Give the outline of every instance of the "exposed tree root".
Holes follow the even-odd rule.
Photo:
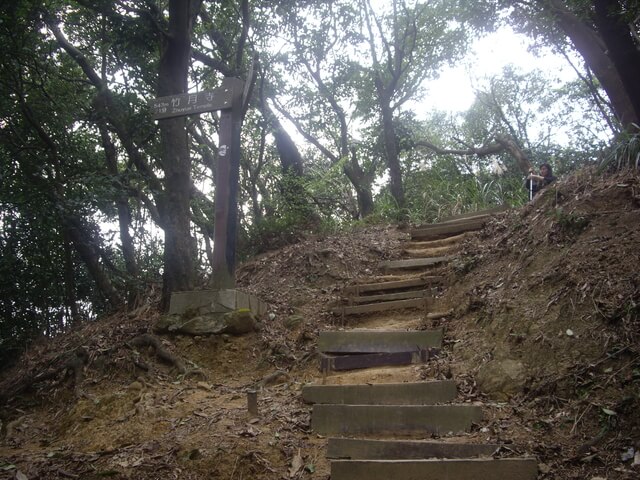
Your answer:
[[[186,369],[182,361],[166,349],[164,347],[160,339],[150,334],[143,334],[136,337],[129,342],[130,345],[134,347],[153,347],[158,358],[163,361],[174,366],[182,373],[186,373]]]

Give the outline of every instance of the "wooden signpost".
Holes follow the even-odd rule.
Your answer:
[[[215,196],[215,211],[213,269],[214,274],[212,288],[217,289],[235,289],[235,257],[237,226],[238,189],[240,154],[240,139],[243,97],[246,93],[244,82],[238,78],[226,77],[219,88],[213,90],[162,97],[151,100],[149,104],[153,118],[158,120],[201,113],[211,111],[221,110]]]

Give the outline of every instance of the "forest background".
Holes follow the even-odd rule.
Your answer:
[[[219,116],[214,113],[152,121],[147,102],[154,97],[214,89],[228,76],[239,77],[251,86],[244,109],[241,143],[238,244],[241,259],[304,237],[373,222],[423,223],[451,214],[502,204],[517,206],[528,200],[521,183],[528,168],[548,161],[559,175],[591,164],[603,169],[637,167],[640,156],[640,49],[640,5],[634,1],[534,0],[530,1],[398,0],[264,1],[142,0],[17,0],[0,6],[0,88],[0,362],[7,367],[33,338],[58,334],[79,322],[119,308],[134,308],[159,296],[161,308],[166,308],[171,292],[203,286],[216,274],[211,271]],[[428,82],[463,59],[474,41],[506,25],[530,37],[532,47],[563,56],[577,75],[563,82],[547,71],[521,71],[513,66],[477,83],[474,103],[463,113],[421,110]]]

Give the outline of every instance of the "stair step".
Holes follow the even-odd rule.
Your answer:
[[[470,430],[472,424],[481,421],[482,413],[480,406],[462,405],[430,405],[426,406],[406,405],[354,405],[314,404],[312,412],[312,427],[315,432],[322,435],[399,435],[399,436],[455,433],[459,433]]]
[[[426,309],[430,302],[431,296],[425,296],[418,298],[413,298],[402,300],[395,300],[357,305],[336,307],[331,310],[334,315],[354,315],[358,314],[392,310],[398,310],[410,308],[419,308]]]
[[[462,234],[451,236],[445,238],[434,240],[425,240],[411,241],[405,244],[405,248],[413,248],[418,249],[435,248],[448,246],[453,247],[459,247],[461,243],[465,238],[466,234],[462,232]]]
[[[418,247],[405,248],[403,252],[406,256],[413,258],[432,258],[436,257],[443,256],[443,254],[452,254],[456,253],[461,247],[457,244],[452,244],[450,245],[424,248]]]
[[[420,258],[389,261],[380,262],[378,267],[384,270],[401,269],[405,269],[420,268],[430,266],[449,261],[455,257],[453,256],[440,256],[442,257]]]
[[[468,212],[464,214],[460,214],[443,218],[442,221],[444,223],[457,220],[463,219],[467,219],[479,216],[489,215],[489,216],[509,210],[511,208],[507,205],[501,205],[503,206],[494,207],[473,212]]]
[[[332,356],[321,354],[321,363],[320,368],[322,372],[335,371],[344,371],[376,367],[408,365],[414,364],[423,363],[439,355],[439,349],[434,348],[430,348],[426,350],[418,350],[386,353],[354,354]]]
[[[441,276],[422,276],[420,277],[403,280],[362,284],[348,286],[343,289],[343,293],[347,295],[351,294],[360,295],[364,293],[391,290],[397,290],[439,284],[443,282],[444,278]]]
[[[482,229],[488,218],[480,218],[462,223],[442,224],[437,224],[427,227],[423,227],[411,231],[411,240],[419,240],[438,239],[446,236],[457,235],[465,232]]]
[[[392,478],[407,480],[502,480],[535,480],[537,476],[537,461],[533,458],[511,458],[507,459],[467,459],[423,460],[335,460],[331,461],[331,480],[388,480]]]
[[[351,439],[345,438],[329,438],[327,457],[333,459],[380,459],[393,460],[402,459],[459,458],[486,457],[491,456],[500,446],[496,444],[477,444],[427,441]]]
[[[414,290],[412,291],[408,291],[385,294],[357,296],[351,296],[347,298],[347,301],[353,303],[365,303],[382,302],[412,299],[420,299],[435,296],[431,290]]]
[[[385,353],[418,351],[441,347],[443,336],[443,329],[422,331],[372,330],[328,331],[321,332],[318,339],[318,351],[325,353]]]
[[[436,381],[409,383],[334,385],[308,385],[303,387],[302,392],[303,400],[308,403],[325,404],[385,405],[429,405],[451,401],[457,397],[457,390],[455,381],[449,380],[445,381]]]

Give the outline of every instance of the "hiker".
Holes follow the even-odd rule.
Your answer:
[[[552,172],[552,167],[548,163],[544,163],[540,165],[540,174],[536,175],[531,169],[529,175],[525,181],[525,187],[529,190],[530,194],[530,199],[532,199],[540,190],[556,180],[556,178]]]

